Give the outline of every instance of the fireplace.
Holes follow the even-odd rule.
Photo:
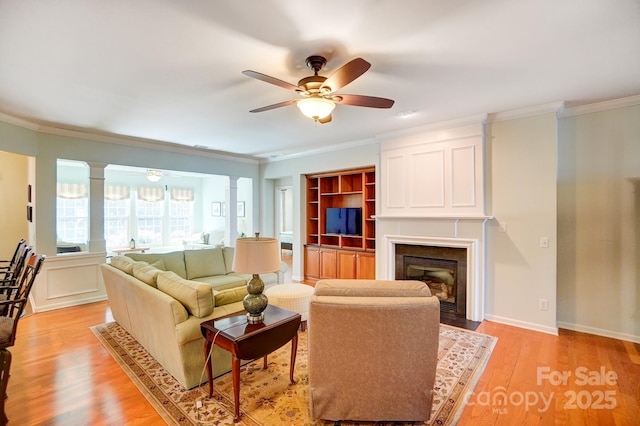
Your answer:
[[[420,245],[399,244],[395,245],[395,279],[416,280],[421,281],[428,285],[432,294],[439,298],[441,311],[448,312],[461,317],[466,317],[467,294],[467,249],[463,248]]]
[[[460,219],[453,221],[453,236],[437,236],[415,235],[415,225],[418,220],[407,220],[405,233],[384,233],[381,254],[384,259],[381,275],[387,279],[397,279],[397,251],[399,256],[425,257],[437,261],[446,261],[426,267],[423,263],[418,263],[411,269],[432,268],[446,269],[438,275],[444,276],[448,273],[454,276],[455,290],[447,288],[448,293],[455,295],[456,306],[454,311],[442,311],[443,315],[479,322],[484,319],[484,290],[485,286],[484,257],[484,219]],[[377,218],[383,233],[388,224],[386,219]],[[419,254],[402,252],[406,247],[412,247]],[[453,309],[447,300],[441,304],[447,309]],[[455,261],[456,268],[454,272],[446,272],[453,270],[453,264],[445,260]],[[421,219],[422,229],[430,220]],[[427,254],[420,253],[424,248],[428,250]],[[456,229],[455,223],[460,223],[460,227]],[[444,221],[440,220],[437,224],[441,225]],[[414,235],[409,235],[412,230]]]

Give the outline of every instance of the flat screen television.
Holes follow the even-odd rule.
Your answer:
[[[326,233],[331,234],[354,235],[358,236],[362,235],[362,231],[361,227],[362,221],[362,208],[326,208]]]

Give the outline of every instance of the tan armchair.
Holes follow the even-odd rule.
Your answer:
[[[430,417],[438,353],[440,312],[438,299],[432,295],[424,282],[415,281],[351,280],[322,280],[317,282],[310,304],[308,333],[310,410],[313,418],[336,421],[343,420],[376,421],[423,421]]]

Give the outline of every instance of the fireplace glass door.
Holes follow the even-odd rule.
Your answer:
[[[452,313],[458,316],[466,316],[466,250],[459,248],[410,245],[396,245],[396,279],[415,280],[424,282],[429,288],[432,294],[439,299],[441,311]]]
[[[405,278],[411,280],[416,280],[424,282],[429,286],[431,293],[437,297],[441,303],[456,305],[457,284],[456,269],[457,271],[456,261],[443,260],[437,259],[431,259],[420,257],[405,256]]]

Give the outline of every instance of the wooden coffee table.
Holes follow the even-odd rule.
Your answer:
[[[211,359],[209,355],[213,344],[232,353],[232,375],[235,409],[235,420],[239,420],[239,407],[240,365],[242,360],[252,360],[264,357],[264,368],[267,369],[267,355],[290,341],[292,342],[290,369],[290,383],[295,383],[293,376],[296,356],[298,336],[297,332],[301,322],[301,315],[269,304],[264,312],[265,316],[263,323],[253,324],[247,324],[246,315],[242,315],[206,321],[201,324],[201,331],[205,339],[204,354],[207,361],[207,370],[210,398],[213,392],[213,383]]]

